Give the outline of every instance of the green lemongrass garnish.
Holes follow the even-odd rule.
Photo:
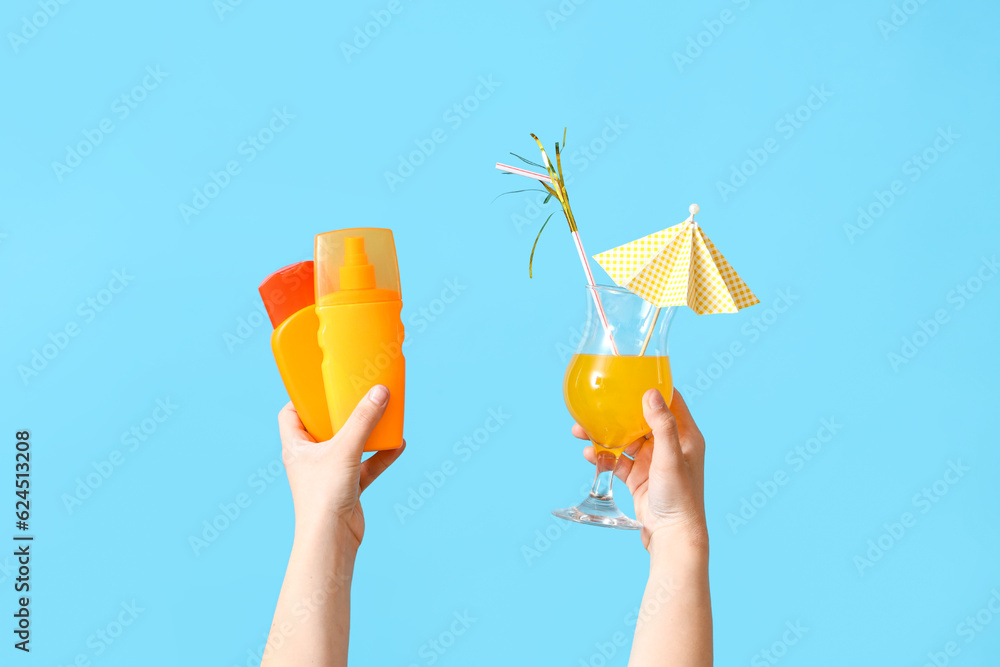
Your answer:
[[[503,193],[497,197],[520,192],[538,191],[547,193],[542,205],[547,204],[554,197],[558,200],[568,225],[571,233],[577,235],[578,229],[570,203],[561,163],[561,156],[565,149],[566,142],[567,128],[564,128],[562,146],[556,141],[555,148],[555,163],[550,159],[542,143],[534,133],[529,134],[535,141],[542,155],[543,164],[538,164],[512,152],[510,154],[526,164],[545,170],[546,175],[508,165],[497,163],[497,168],[505,171],[508,175],[514,173],[537,180],[545,190],[530,189],[516,190]],[[545,220],[538,233],[534,242],[529,260],[529,277],[533,277],[533,258],[541,234],[554,213]],[[589,272],[585,258],[581,256],[585,269]]]
[[[549,221],[556,213],[554,210],[548,217],[543,224],[538,233],[535,240],[532,248],[531,255],[529,261],[529,278],[533,278],[532,272],[532,268],[533,258],[537,244],[542,232],[547,225]]]
[[[571,232],[577,232],[577,227],[574,215],[571,208],[561,165],[561,157],[562,151],[558,142],[555,145],[556,160],[554,169],[542,143],[535,134],[531,132],[531,137],[535,140],[542,154],[544,165],[538,165],[546,169],[552,185],[539,181],[549,194],[544,203],[546,203],[554,196],[559,202]],[[541,228],[535,241],[529,261],[529,278],[533,276],[533,254],[539,238],[552,215],[550,215]],[[564,128],[563,147],[565,146],[567,128]]]
[[[525,189],[510,191],[502,193],[496,197],[494,199],[491,203],[495,202],[499,198],[506,195],[527,192],[540,192],[544,193],[546,191],[535,188],[528,188],[530,189]],[[543,203],[547,203],[551,195],[548,195]]]

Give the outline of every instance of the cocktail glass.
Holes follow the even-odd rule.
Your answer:
[[[675,307],[658,308],[627,289],[604,286],[587,286],[588,315],[583,334],[565,373],[563,386],[565,403],[571,415],[590,437],[597,457],[595,479],[589,495],[578,505],[552,511],[555,516],[576,522],[620,529],[640,529],[642,525],[619,510],[613,499],[612,487],[617,460],[629,444],[651,431],[642,414],[642,395],[651,388],[657,388],[669,404],[672,396],[672,380],[666,341]],[[609,326],[606,331],[598,312],[598,298]]]

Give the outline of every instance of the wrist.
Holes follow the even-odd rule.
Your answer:
[[[650,555],[650,562],[651,570],[665,567],[688,566],[700,566],[708,563],[709,548],[707,527],[701,522],[695,525],[678,525],[662,527],[656,530],[650,535],[647,545],[647,549]]]
[[[296,521],[293,542],[293,546],[306,551],[318,551],[333,557],[337,560],[353,564],[360,546],[360,542],[346,522],[339,519],[332,519],[327,521],[307,522]]]
[[[349,605],[357,547],[342,534],[342,530],[308,530],[296,523],[295,534],[288,566],[287,584],[292,572],[299,573],[297,577],[305,575],[304,580],[299,583],[300,601],[309,608],[335,608],[339,605]]]

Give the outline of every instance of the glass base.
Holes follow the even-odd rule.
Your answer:
[[[577,506],[553,510],[552,514],[560,518],[580,523],[624,530],[640,530],[643,524],[630,518],[620,511],[611,498],[604,499],[591,495]]]

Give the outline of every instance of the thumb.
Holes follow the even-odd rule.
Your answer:
[[[344,425],[336,435],[333,440],[338,442],[337,449],[341,449],[346,453],[352,454],[352,459],[360,459],[365,444],[382,417],[384,413],[389,400],[389,391],[384,385],[374,385],[360,401]]]
[[[676,419],[667,406],[660,392],[651,388],[643,397],[643,415],[653,434],[654,444],[650,468],[650,478],[658,477],[662,480],[672,483],[686,479],[685,461],[681,450]]]

